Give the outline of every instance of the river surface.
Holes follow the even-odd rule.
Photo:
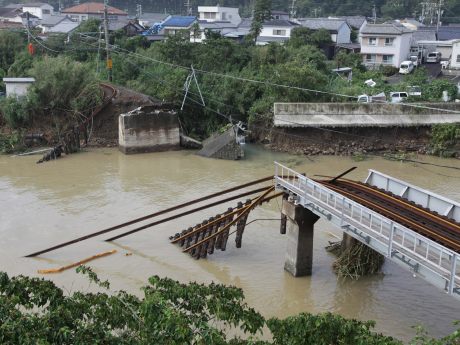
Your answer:
[[[114,149],[97,149],[39,165],[35,164],[38,157],[0,157],[0,269],[9,273],[38,276],[37,269],[56,268],[111,249],[117,249],[116,254],[89,263],[101,278],[112,281],[112,289],[124,289],[136,294],[151,275],[167,276],[182,281],[218,282],[243,287],[248,303],[267,316],[285,317],[301,312],[334,312],[350,318],[377,320],[377,331],[406,340],[414,334],[413,325],[423,324],[432,336],[442,336],[454,330],[453,321],[460,318],[460,302],[392,263],[386,263],[382,274],[364,278],[358,281],[338,280],[330,267],[335,257],[323,248],[331,241],[336,241],[342,233],[324,220],[315,224],[313,276],[295,279],[283,270],[286,238],[279,234],[279,220],[259,220],[248,225],[244,234],[242,248],[237,250],[231,237],[225,252],[217,251],[207,259],[196,261],[167,241],[170,235],[223,211],[231,204],[204,211],[135,234],[112,243],[104,242],[111,234],[94,238],[43,255],[39,258],[23,258],[27,254],[149,213],[274,173],[274,159],[310,176],[315,174],[335,175],[353,166],[359,166],[349,177],[362,181],[367,175],[367,169],[371,168],[407,181],[456,200],[460,200],[460,171],[421,164],[393,162],[378,157],[356,163],[349,158],[324,156],[310,158],[270,152],[256,146],[246,145],[246,158],[241,161],[221,161],[196,156],[190,151],[171,152],[125,156]],[[68,291],[88,290],[88,282],[71,270],[46,276]],[[248,219],[279,219],[279,201],[273,201],[252,212]],[[460,167],[460,161],[421,156],[416,159],[427,162]]]

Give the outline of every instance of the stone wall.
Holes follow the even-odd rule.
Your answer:
[[[203,148],[196,153],[199,155],[211,158],[223,159],[230,160],[236,160],[240,159],[244,157],[244,152],[240,144],[237,143],[235,129],[232,127],[223,133],[218,133],[214,134],[203,142]]]
[[[172,150],[180,150],[180,131],[178,117],[175,111],[163,104],[141,107],[119,116],[119,149],[126,154],[135,153],[152,152]]]

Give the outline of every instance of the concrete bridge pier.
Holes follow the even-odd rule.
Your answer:
[[[287,200],[283,200],[282,209],[282,215],[286,216],[287,238],[288,236],[285,263],[284,269],[296,277],[312,275],[313,249],[313,237],[314,225],[319,218],[317,215],[305,208],[299,205],[295,205],[292,201]]]

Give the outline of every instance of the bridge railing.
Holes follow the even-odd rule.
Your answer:
[[[275,184],[277,188],[283,188],[296,196],[296,201],[303,206],[308,208],[335,222],[344,229],[352,229],[355,237],[389,258],[396,258],[411,266],[414,271],[435,276],[439,286],[443,285],[445,290],[450,294],[456,293],[460,295],[460,255],[446,247],[356,202],[293,170],[275,161]],[[443,284],[438,283],[443,280]]]

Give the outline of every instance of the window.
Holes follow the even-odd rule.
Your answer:
[[[366,62],[371,63],[375,63],[376,59],[376,55],[374,54],[366,54],[366,57],[365,55]]]
[[[458,56],[457,54],[456,61],[458,63],[460,63],[460,53]]]
[[[50,10],[47,10],[43,9],[42,12],[42,14],[50,14]]]
[[[277,20],[281,19],[280,18],[280,16],[278,15],[274,15],[274,19]]]
[[[222,14],[222,18],[221,18],[224,22],[226,19],[226,14],[224,11]]]
[[[385,64],[392,64],[393,62],[393,55],[383,55],[382,62]]]
[[[377,38],[375,37],[369,37],[368,42],[369,42],[369,46],[376,46],[377,44]]]
[[[286,36],[286,30],[282,30],[274,29],[273,31],[273,35],[276,36]]]
[[[385,46],[392,46],[394,41],[394,38],[385,38]]]
[[[207,19],[216,19],[216,13],[214,12],[204,12],[204,18]]]

